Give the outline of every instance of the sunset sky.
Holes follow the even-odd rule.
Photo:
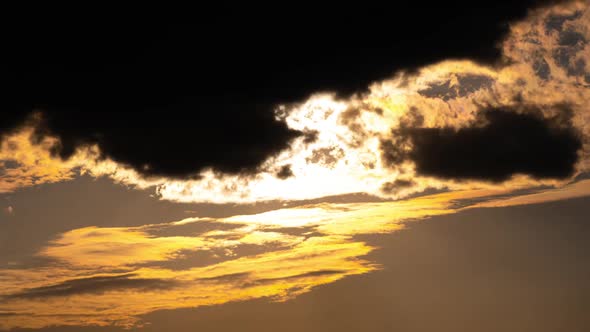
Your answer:
[[[308,6],[300,4],[206,6],[168,12],[160,8],[38,8],[14,11],[4,23],[2,75],[4,90],[0,120],[0,330],[21,331],[454,331],[590,331],[590,4],[586,1],[540,1],[526,0],[391,5],[349,4]]]

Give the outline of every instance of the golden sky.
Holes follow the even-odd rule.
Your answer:
[[[363,258],[376,247],[356,237],[365,234],[388,233],[403,229],[407,223],[439,215],[451,214],[473,208],[505,206],[548,202],[590,194],[590,180],[585,180],[557,189],[551,189],[520,196],[507,195],[510,191],[494,190],[459,191],[390,202],[360,203],[321,203],[268,211],[257,214],[232,216],[224,218],[192,218],[133,227],[87,227],[74,229],[58,235],[42,247],[35,255],[46,260],[42,264],[26,268],[13,267],[0,270],[2,283],[0,311],[4,314],[0,327],[7,329],[18,327],[39,328],[54,325],[142,326],[140,316],[157,310],[195,307],[261,298],[284,301],[323,285],[351,275],[365,274],[380,269],[381,265]],[[213,228],[206,231],[191,231],[191,227],[209,223]],[[203,266],[187,266],[182,263],[200,261]]]
[[[34,265],[11,261],[0,269],[0,329],[92,325],[101,326],[138,327],[145,323],[141,317],[154,311],[207,306],[262,298],[274,301],[286,301],[320,286],[354,275],[364,275],[383,268],[366,256],[378,248],[362,237],[367,235],[393,233],[416,221],[478,208],[495,208],[544,203],[588,196],[590,192],[590,180],[585,179],[589,165],[590,114],[587,109],[590,98],[590,84],[582,74],[573,74],[552,55],[559,46],[559,35],[546,31],[544,23],[549,15],[581,13],[578,17],[567,22],[567,28],[590,41],[590,10],[585,2],[572,2],[532,12],[526,20],[514,24],[501,47],[506,65],[491,67],[464,60],[449,60],[421,68],[415,73],[395,73],[389,80],[373,83],[368,92],[341,100],[329,92],[319,93],[298,104],[277,106],[276,117],[293,129],[317,133],[316,141],[309,143],[302,137],[293,141],[287,150],[267,160],[257,175],[230,175],[206,170],[197,179],[185,180],[156,177],[146,178],[126,166],[107,159],[101,159],[95,146],[81,147],[72,158],[65,161],[52,155],[51,150],[60,141],[49,138],[35,143],[35,121],[2,139],[0,151],[0,194],[7,195],[49,184],[75,181],[81,177],[104,178],[133,190],[149,192],[162,201],[195,204],[199,203],[234,204],[273,202],[274,206],[258,212],[212,217],[190,212],[187,218],[134,225],[69,227],[43,240],[33,254]],[[545,119],[556,115],[553,105],[567,105],[572,111],[572,124],[584,139],[574,174],[562,180],[539,179],[518,173],[503,182],[440,179],[419,174],[415,165],[407,161],[393,167],[386,165],[378,144],[384,140],[392,140],[414,108],[422,109],[424,128],[451,127],[464,128],[473,122],[480,105],[512,105],[517,98],[519,103],[540,105]],[[21,211],[7,200],[1,204],[0,222],[10,223]],[[339,203],[322,197],[360,193],[372,198],[368,201]],[[590,63],[590,42],[571,53],[569,61]],[[551,74],[551,79],[545,79],[537,71],[542,58]],[[276,175],[287,164],[293,176],[279,179]],[[437,86],[446,86],[444,90],[431,90]]]

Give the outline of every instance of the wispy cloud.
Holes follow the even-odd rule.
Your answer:
[[[388,233],[403,229],[407,222],[474,208],[530,204],[590,195],[589,181],[585,180],[557,189],[546,189],[525,195],[502,189],[486,189],[451,192],[392,202],[360,203],[321,203],[293,208],[280,209],[252,215],[240,215],[217,219],[189,218],[178,221],[134,227],[86,227],[63,233],[45,245],[37,254],[44,258],[42,265],[25,268],[0,269],[0,279],[3,286],[0,290],[0,313],[7,313],[0,322],[0,328],[7,329],[17,327],[39,328],[51,325],[105,325],[134,326],[141,325],[140,317],[152,311],[209,305],[260,298],[283,301],[345,277],[378,270],[379,266],[363,257],[376,248],[355,237],[361,234]],[[190,232],[190,226],[213,222],[220,227],[203,231]],[[190,260],[199,252],[198,262],[174,266],[175,262]],[[205,256],[215,257],[203,265]]]
[[[77,160],[65,161],[54,158],[50,152],[51,147],[57,142],[53,139],[47,138],[37,144],[33,142],[33,128],[27,128],[13,134],[5,138],[0,141],[0,193],[12,192],[17,189],[45,183],[51,183],[65,181],[72,179],[76,174],[75,169],[78,165]]]

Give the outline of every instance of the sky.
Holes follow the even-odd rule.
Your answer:
[[[590,4],[586,1],[500,1],[477,3],[452,1],[433,6],[403,5],[216,5],[169,13],[159,8],[77,10],[78,15],[69,15],[55,7],[18,10],[6,21],[3,114],[0,118],[0,331],[231,331],[359,331],[587,331],[590,326],[589,250],[590,156]]]

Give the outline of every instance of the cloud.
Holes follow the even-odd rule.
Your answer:
[[[590,180],[583,180],[562,188],[553,188],[534,193],[522,195],[516,195],[502,199],[492,200],[476,204],[472,207],[501,207],[521,205],[532,204],[538,204],[582,197],[590,195]]]
[[[584,77],[590,70],[572,72],[552,57],[558,49],[567,47],[567,63],[589,63],[588,7],[584,2],[569,2],[562,5],[532,11],[527,19],[513,23],[500,48],[504,61],[501,65],[489,66],[466,60],[450,60],[398,73],[389,79],[372,84],[368,91],[344,99],[335,94],[316,94],[301,103],[283,103],[276,113],[292,129],[305,134],[290,143],[289,148],[265,161],[256,176],[236,176],[203,172],[200,179],[184,181],[162,181],[155,185],[161,198],[179,201],[252,202],[263,200],[297,200],[359,192],[386,198],[399,198],[429,190],[454,190],[495,187],[512,189],[550,185],[564,185],[576,174],[585,170],[590,164],[588,145],[590,130],[587,103],[590,93]],[[141,183],[133,176],[116,171],[123,183]],[[289,165],[289,177],[277,178],[285,165]],[[563,31],[573,31],[572,37],[564,38]],[[561,46],[569,38],[575,46]],[[510,145],[496,143],[509,141]]]
[[[131,228],[117,227],[108,228],[86,227],[69,231],[52,240],[50,245],[43,249],[40,254],[66,263],[84,266],[107,266],[118,267],[128,265],[134,265],[157,261],[165,261],[182,255],[182,251],[206,251],[218,245],[219,240],[200,237],[178,236],[152,236],[142,227]]]
[[[409,43],[408,54],[401,51],[398,35],[370,42],[384,31],[371,24],[362,45],[374,45],[375,49],[352,59],[348,39],[342,61],[351,66],[367,54],[379,54],[391,67],[383,77],[375,71],[334,70],[333,75],[353,75],[354,79],[315,81],[330,68],[321,66],[310,73],[298,68],[283,95],[279,80],[262,90],[267,97],[259,103],[245,102],[250,98],[257,98],[256,82],[240,85],[229,76],[223,76],[218,86],[234,81],[230,89],[224,92],[212,91],[205,112],[194,96],[202,91],[182,89],[183,81],[173,82],[162,92],[173,100],[186,92],[190,95],[177,103],[166,103],[148,86],[145,103],[131,84],[130,94],[121,94],[125,111],[113,98],[112,105],[100,104],[110,100],[108,91],[95,99],[102,109],[83,113],[89,119],[76,119],[77,110],[86,109],[83,92],[73,99],[72,109],[62,109],[62,104],[46,104],[42,122],[38,123],[33,142],[43,138],[54,142],[41,150],[49,157],[51,151],[74,153],[67,162],[51,159],[63,175],[74,176],[79,172],[93,176],[108,176],[118,183],[142,189],[152,189],[159,198],[180,202],[247,203],[272,200],[304,200],[361,192],[385,199],[396,199],[425,192],[497,187],[515,189],[542,186],[564,185],[590,166],[590,119],[588,115],[590,46],[590,12],[585,1],[572,1],[529,11],[527,18],[502,26],[486,27],[481,15],[466,15],[467,22],[445,18],[445,27],[462,36],[474,35],[473,39],[439,38],[433,41],[425,40],[447,29],[429,31],[429,24],[417,26],[415,31],[404,26],[400,43]],[[525,16],[527,2],[502,4],[484,9],[501,21]],[[337,40],[315,36],[294,51],[298,56],[312,49],[321,61],[321,50]],[[5,191],[47,182],[67,180],[67,176],[39,178],[23,175],[24,181],[8,180]],[[476,34],[488,28],[492,39],[499,42],[492,47]],[[245,101],[232,101],[235,92],[245,86],[254,90],[236,95]],[[546,159],[538,150],[525,149],[525,145],[540,148],[548,148]],[[453,14],[482,10],[469,5]],[[483,146],[502,159],[491,161],[491,154],[482,153]],[[501,139],[510,139],[510,147],[491,143]],[[236,113],[227,113],[222,109],[227,101]],[[137,105],[127,100],[127,96],[137,96]],[[418,47],[423,57],[408,55],[415,51]],[[378,58],[367,62],[369,66],[380,63]],[[179,109],[195,109],[182,116]],[[447,56],[428,60],[434,53]],[[516,129],[512,121],[522,124],[523,130]],[[246,109],[256,105],[255,116]],[[312,48],[316,37],[319,49]],[[388,54],[393,44],[396,54]],[[4,140],[17,134],[13,130]],[[415,32],[420,38],[408,38]],[[470,48],[481,41],[480,48]],[[264,81],[264,70],[258,75]],[[312,82],[325,82],[315,87]]]
[[[325,276],[340,275],[347,272],[343,270],[320,270],[299,274],[293,275],[276,278],[256,279],[244,285],[247,286],[269,284],[277,283],[275,282],[279,281],[284,281],[301,279],[310,278],[321,277]]]
[[[434,82],[429,84],[427,88],[417,91],[420,95],[431,98],[439,98],[446,101],[460,97],[465,97],[481,89],[488,89],[493,85],[494,79],[486,75],[470,74],[459,74],[457,76],[442,82]]]
[[[338,237],[312,237],[293,246],[281,250],[240,257],[228,257],[224,261],[201,267],[192,267],[180,270],[173,270],[157,266],[148,267],[127,266],[123,275],[105,277],[101,266],[89,269],[87,265],[65,265],[57,264],[30,270],[1,270],[5,287],[0,293],[0,312],[7,311],[15,313],[0,321],[0,328],[7,329],[15,327],[41,328],[52,325],[85,325],[130,327],[140,325],[139,316],[158,310],[205,306],[265,297],[277,301],[283,301],[309,291],[314,287],[335,281],[350,275],[365,273],[377,268],[357,257],[366,255],[372,249],[363,243],[351,241]],[[28,314],[26,320],[21,319],[23,314]],[[66,297],[68,305],[63,305]],[[327,274],[324,270],[333,271]]]
[[[294,175],[290,167],[290,165],[283,165],[279,170],[276,175],[276,177],[280,179],[285,179],[294,176]]]
[[[397,70],[415,70],[421,66],[450,58],[468,58],[487,63],[497,62],[502,53],[496,45],[508,33],[508,23],[524,17],[530,7],[546,1],[494,1],[484,5],[465,2],[458,6],[439,6],[427,10],[397,5],[391,8],[380,6],[295,6],[286,11],[278,8],[252,6],[221,6],[207,10],[199,20],[161,19],[156,22],[139,16],[111,17],[106,28],[103,16],[58,17],[26,11],[26,17],[12,16],[20,34],[5,41],[5,47],[12,50],[2,77],[9,83],[2,105],[4,114],[0,122],[0,135],[8,134],[32,112],[42,113],[43,121],[36,133],[42,137],[51,136],[60,140],[53,150],[64,159],[74,156],[78,148],[97,145],[101,156],[131,168],[142,175],[189,179],[208,169],[231,174],[254,173],[269,158],[288,148],[291,140],[301,134],[275,118],[273,111],[278,104],[300,102],[317,92],[332,92],[341,97],[366,90],[370,83],[388,78]]]
[[[381,189],[383,192],[388,193],[394,193],[400,190],[405,188],[409,188],[413,187],[416,183],[412,180],[404,179],[396,179],[393,181],[384,183]]]
[[[145,290],[163,290],[180,286],[172,280],[136,278],[134,274],[123,274],[125,275],[105,276],[97,276],[86,278],[68,280],[58,284],[28,289],[18,293],[11,294],[5,297],[5,300],[26,299],[42,299],[52,297],[64,297],[76,295],[91,294],[100,294],[111,291],[124,290],[134,290],[138,291]]]
[[[402,127],[394,132],[394,142],[384,141],[381,147],[387,161],[395,166],[409,159],[416,165],[417,175],[456,179],[472,179],[497,182],[506,180],[516,174],[526,174],[536,178],[567,178],[573,175],[578,158],[578,152],[582,146],[581,138],[568,117],[571,111],[566,108],[557,111],[560,117],[544,119],[540,110],[534,108],[522,109],[496,108],[480,110],[472,125],[459,128],[444,127],[438,128]]]
[[[0,143],[0,193],[10,192],[20,188],[32,186],[38,184],[65,181],[73,178],[76,173],[74,169],[79,165],[79,159],[73,157],[71,161],[64,162],[51,157],[50,148],[56,143],[55,139],[47,138],[37,142],[33,142],[33,128],[24,128],[5,136]]]
[[[534,192],[519,193],[509,189],[484,189],[450,192],[398,201],[357,203],[318,203],[255,214],[215,219],[189,218],[179,221],[133,227],[108,228],[93,227],[70,230],[49,242],[36,254],[44,259],[32,266],[0,268],[3,286],[0,290],[0,329],[79,325],[134,327],[141,326],[140,317],[152,311],[224,304],[229,302],[263,298],[275,301],[284,301],[310,291],[315,287],[331,283],[348,276],[369,273],[380,268],[366,257],[374,248],[357,235],[394,232],[404,228],[406,223],[433,216],[449,214],[472,208],[519,205],[573,198],[590,194],[590,181],[583,181],[556,189],[545,189]],[[209,263],[201,256],[187,264],[170,268],[174,263],[187,258],[179,253],[184,250],[215,255],[227,249],[227,254]],[[187,225],[213,221],[216,229],[187,234]],[[259,250],[253,252],[245,246],[256,246]],[[301,230],[295,236],[293,229]]]
[[[309,291],[315,287],[334,282],[348,276],[372,272],[380,267],[363,258],[374,248],[352,237],[356,234],[394,231],[401,228],[401,223],[410,219],[449,212],[449,195],[403,202],[330,204],[324,203],[295,208],[289,208],[258,214],[215,219],[216,229],[186,236],[186,226],[208,221],[198,218],[188,218],[181,221],[135,227],[108,228],[90,227],[71,230],[49,242],[37,254],[44,258],[38,267],[0,269],[4,287],[0,291],[0,312],[11,312],[0,323],[0,328],[38,328],[54,325],[140,326],[139,316],[157,310],[196,307],[260,298],[284,301]],[[173,269],[166,267],[185,258],[174,253],[180,250],[205,251],[215,254],[216,249],[230,249],[232,253],[206,264],[199,258],[198,264]],[[243,249],[244,245],[253,245],[263,249],[254,253]],[[294,228],[304,231],[301,235],[290,235]],[[360,219],[365,220],[362,227],[357,227]],[[223,225],[239,225],[239,227],[223,227]]]

